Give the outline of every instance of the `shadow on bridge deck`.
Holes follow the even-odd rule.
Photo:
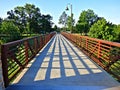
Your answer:
[[[50,90],[67,90],[65,89],[74,90],[101,90],[101,89],[119,90],[120,87],[118,82],[114,80],[111,76],[102,69],[91,60],[78,49],[73,45],[65,38],[62,35],[58,34],[46,45],[46,46],[29,64],[16,79],[13,83],[13,84],[8,87],[7,90]]]

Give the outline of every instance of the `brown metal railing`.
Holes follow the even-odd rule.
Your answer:
[[[120,43],[112,42],[104,40],[97,39],[88,37],[86,36],[82,36],[77,34],[73,34],[62,32],[61,34],[67,38],[71,41],[76,45],[86,54],[100,66],[107,71],[119,81],[120,81]]]
[[[1,48],[1,58],[2,62],[3,74],[5,85],[6,88],[10,83],[23,68],[25,68],[25,67],[32,58],[35,57],[35,56],[44,46],[55,34],[55,31],[54,33],[38,36],[31,38],[24,39],[8,43],[2,45]]]

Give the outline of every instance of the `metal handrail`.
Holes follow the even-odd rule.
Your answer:
[[[24,39],[11,42],[1,45],[1,57],[2,65],[3,75],[5,86],[6,87],[11,83],[18,74],[20,71],[21,73],[21,70],[25,68],[25,67],[32,58],[36,56],[36,55],[46,44],[56,33],[55,32],[48,34],[34,37],[30,38],[28,38]]]
[[[82,36],[78,34],[73,34],[64,32],[60,33],[67,38],[75,44],[87,55],[93,60],[100,66],[108,72],[113,76],[119,81],[120,81],[120,43],[107,41],[106,40],[102,40],[88,37],[89,36]]]

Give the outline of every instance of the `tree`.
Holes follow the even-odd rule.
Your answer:
[[[1,17],[0,19],[0,29],[1,27],[2,21],[3,21]]]
[[[15,22],[19,28],[21,33],[25,32],[27,29],[26,30],[27,22],[27,16],[25,10],[25,8],[23,7],[17,6],[19,7],[14,8],[15,12],[14,10],[16,18],[13,19],[17,19]]]
[[[4,40],[4,42],[7,42],[20,39],[20,35],[19,28],[11,21],[4,20],[2,23],[0,31],[0,34],[2,34],[6,36],[7,37],[9,38],[6,38],[2,37],[2,40]]]
[[[43,33],[49,32],[47,33],[51,32],[52,28],[52,24],[53,24],[51,20],[52,20],[52,17],[49,15],[42,15],[41,24],[42,31],[45,31]]]
[[[83,12],[81,13],[78,21],[76,25],[76,27],[80,33],[84,33],[87,34],[88,33],[91,26],[92,24],[93,26],[94,22],[96,22],[98,17],[93,11],[93,10],[88,9],[87,11],[83,10],[85,11],[81,11]]]
[[[66,13],[65,14],[65,10],[59,18],[59,22],[58,23],[63,25],[64,27],[65,29],[67,24],[67,19],[68,17]]]
[[[120,42],[120,25],[115,25],[114,28],[115,38],[114,36],[114,41],[119,42]]]
[[[70,33],[74,32],[73,28],[75,21],[75,19],[73,19],[73,13],[72,16],[68,16],[67,21],[67,25],[68,29],[72,32]],[[71,20],[72,20],[72,21],[71,22]]]
[[[45,33],[46,32],[50,32],[51,31],[52,23],[52,17],[49,15],[43,15],[40,13],[40,9],[34,5],[32,4],[27,4],[24,6],[19,6],[14,8],[14,10],[8,11],[8,19],[13,21],[15,25],[16,24],[18,26],[21,33],[31,33],[29,34],[34,33],[41,33],[43,29]]]
[[[112,25],[112,23],[107,22],[106,19],[103,18],[99,20],[91,26],[89,33],[88,33],[90,37],[97,38],[105,40],[114,41],[115,40],[114,36],[115,38],[115,33],[113,27],[114,29],[114,25]]]
[[[31,4],[27,4],[23,7],[25,7],[26,17],[27,15],[27,19],[28,23],[27,21],[28,30],[30,31],[31,34],[31,32],[40,33],[40,27],[41,21],[40,23],[41,19],[41,15],[40,10],[38,7],[34,7],[36,6]]]
[[[39,33],[41,21],[40,22],[41,18],[41,15],[40,10],[37,6],[36,8],[35,5],[30,4],[26,4],[26,5],[22,7],[22,6],[15,7],[14,10],[9,11],[7,12],[8,16],[8,19],[13,21],[19,28],[21,33],[26,32],[28,32],[33,33],[31,32]]]

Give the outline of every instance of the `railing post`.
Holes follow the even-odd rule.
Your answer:
[[[46,43],[47,43],[49,39],[49,35],[47,35],[46,38]]]
[[[76,34],[76,43],[78,46],[78,36]]]
[[[80,41],[79,44],[81,48],[82,42],[82,37],[80,37]]]
[[[1,48],[1,56],[2,66],[3,74],[4,84],[6,88],[9,84],[8,73],[8,69],[7,56],[8,56],[7,53],[8,50],[6,49],[8,49],[6,45],[2,45]]]
[[[45,35],[43,35],[43,40],[42,38],[43,42],[43,48],[45,44]]]
[[[86,48],[88,51],[88,39],[86,37]]]
[[[67,35],[69,36],[69,40],[71,40],[71,34]]]
[[[2,64],[1,59],[0,57],[0,90],[5,90],[3,78],[2,68]]]
[[[45,37],[46,36],[42,35],[42,49],[44,47],[45,41]]]
[[[35,36],[34,41],[34,42],[35,48],[34,46],[35,50],[35,55],[37,52],[37,38]]]
[[[52,35],[51,33],[49,36],[49,41],[51,39]]]
[[[48,39],[49,42],[50,38],[51,34],[49,34]]]
[[[100,58],[100,50],[101,44],[100,46],[101,42],[99,40],[98,42],[98,58]]]
[[[25,60],[27,65],[29,56],[28,53],[28,41],[27,39],[24,43],[25,47],[25,57],[26,59]]]
[[[45,35],[45,46],[47,42],[47,35]]]
[[[45,41],[44,45],[45,47],[46,41],[46,36],[45,34],[44,41]]]
[[[42,43],[43,41],[42,36],[40,36],[40,51],[42,48]]]

